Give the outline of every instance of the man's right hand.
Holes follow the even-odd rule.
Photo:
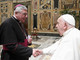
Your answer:
[[[42,54],[42,50],[37,49],[33,49],[33,56],[35,57],[41,54]]]

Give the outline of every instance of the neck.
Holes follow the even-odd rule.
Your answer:
[[[15,15],[13,15],[16,19],[17,19]]]
[[[67,30],[74,27],[75,26],[69,26],[67,29]]]
[[[68,30],[74,27],[74,26],[69,25],[69,26],[66,27],[66,28],[60,36],[61,36]]]

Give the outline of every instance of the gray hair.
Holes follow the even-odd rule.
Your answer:
[[[21,12],[23,10],[27,10],[26,6],[22,6],[24,5],[16,7],[15,11],[14,9],[14,15],[15,13],[16,12]]]

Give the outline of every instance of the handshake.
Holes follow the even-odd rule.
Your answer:
[[[33,56],[35,57],[43,53],[42,50],[37,49],[33,49]]]

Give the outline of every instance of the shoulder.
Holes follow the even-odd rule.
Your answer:
[[[74,28],[73,32],[77,34],[80,34],[80,30],[79,30],[76,28]]]
[[[7,27],[8,26],[9,27],[10,25],[11,27],[14,22],[12,18],[9,18],[7,19],[2,23],[0,27]]]
[[[9,18],[5,20],[2,24],[6,24],[10,22],[11,20],[12,22],[12,18]]]
[[[75,28],[71,31],[70,35],[72,36],[69,36],[75,38],[76,37],[80,37],[80,30],[79,30],[76,28]]]

